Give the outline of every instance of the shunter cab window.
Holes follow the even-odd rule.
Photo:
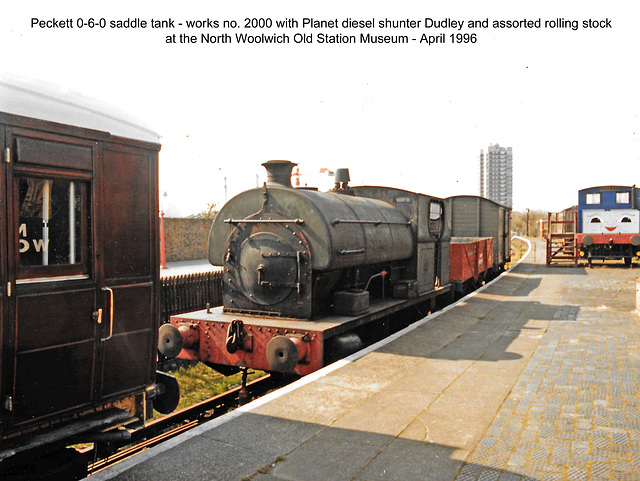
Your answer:
[[[17,177],[18,201],[18,227],[19,279],[83,275],[88,273],[87,196],[87,186],[84,182],[28,177]]]
[[[586,204],[591,205],[596,205],[601,204],[601,193],[587,193],[586,196]]]
[[[616,195],[616,203],[619,204],[628,204],[630,201],[630,193],[628,192],[617,192]]]

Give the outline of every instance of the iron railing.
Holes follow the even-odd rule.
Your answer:
[[[211,307],[222,305],[222,271],[199,273],[161,278],[160,299],[161,323],[169,322],[170,316],[206,308],[208,303]]]

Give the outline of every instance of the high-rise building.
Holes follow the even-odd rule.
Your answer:
[[[485,158],[483,150],[481,149],[479,160],[479,197],[486,197],[485,184]]]
[[[507,206],[512,207],[513,199],[513,159],[511,147],[502,147],[497,144],[488,146],[486,154],[481,150],[479,162],[479,195]]]

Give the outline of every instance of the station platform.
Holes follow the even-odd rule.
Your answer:
[[[221,268],[216,266],[212,266],[207,259],[198,259],[194,260],[182,261],[166,262],[166,268],[160,269],[160,278],[210,272],[214,272],[220,270]]]
[[[542,243],[524,261],[492,283],[448,308],[429,316],[387,340],[307,376],[290,385],[87,479],[91,480],[146,480],[321,481],[529,480],[640,479],[640,332],[636,307],[636,279],[640,271],[622,266],[563,268],[545,266]]]

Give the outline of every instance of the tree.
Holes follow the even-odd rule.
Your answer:
[[[528,216],[528,235],[531,237],[539,237],[540,233],[539,229],[540,225],[540,219],[546,221],[547,219],[548,213],[540,210],[529,210],[524,212],[512,211],[511,218],[511,230],[521,236],[527,235],[527,214]]]
[[[214,203],[208,203],[206,208],[199,214],[200,217],[213,220],[217,215],[219,211],[217,202],[212,202]]]

